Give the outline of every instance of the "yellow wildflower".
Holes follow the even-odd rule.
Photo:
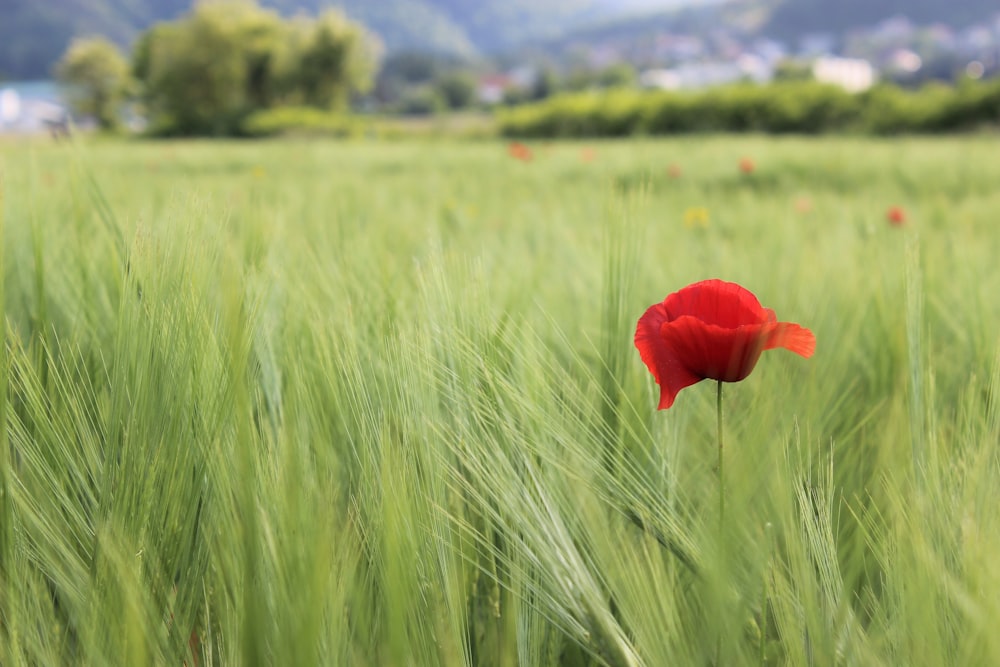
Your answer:
[[[690,229],[696,227],[707,228],[710,220],[708,209],[704,207],[691,207],[684,211],[683,219],[685,227]]]

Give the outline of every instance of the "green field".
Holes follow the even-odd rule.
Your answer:
[[[648,141],[533,144],[531,162],[514,160],[503,143],[484,141],[185,143],[4,141],[0,146],[4,347],[0,473],[0,665],[991,665],[1000,664],[1000,337],[1000,146],[995,135],[931,139],[709,137]],[[782,318],[816,333],[817,353],[807,360],[781,350],[766,352],[750,378],[724,387],[726,514],[719,529],[715,386],[710,380],[684,390],[670,410],[656,411],[658,389],[632,344],[636,321],[648,306],[687,284],[713,276],[740,283]],[[889,206],[905,208],[905,226],[887,223]],[[756,162],[749,176],[736,167],[743,156]]]

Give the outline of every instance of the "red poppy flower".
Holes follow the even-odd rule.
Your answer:
[[[527,146],[518,142],[511,142],[508,147],[508,152],[510,156],[521,161],[527,162],[532,160],[533,156],[532,150]]]
[[[906,221],[907,216],[906,215],[905,209],[899,206],[892,206],[887,210],[886,217],[889,223],[894,226],[902,226]]]
[[[755,163],[751,158],[747,157],[743,157],[739,163],[739,168],[742,173],[747,174],[752,174],[755,170]]]
[[[675,164],[670,164],[667,170],[668,176],[673,179],[677,179],[682,175],[682,171],[680,166]]]
[[[753,370],[763,350],[782,347],[807,358],[815,351],[815,337],[811,331],[794,323],[778,322],[773,311],[763,307],[751,292],[737,284],[712,279],[695,283],[667,296],[663,302],[651,306],[638,321],[635,342],[641,357],[661,388],[661,393],[658,409],[670,408],[679,390],[705,379],[733,382],[743,380]]]

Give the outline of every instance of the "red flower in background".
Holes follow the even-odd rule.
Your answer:
[[[682,175],[682,171],[680,166],[676,164],[670,164],[667,170],[668,176],[673,179],[677,179]]]
[[[773,310],[762,307],[757,298],[749,291],[737,284],[714,279],[695,283],[667,296],[663,302],[651,306],[638,321],[634,342],[642,359],[660,387],[661,393],[658,409],[670,408],[679,390],[705,379],[736,382],[748,377],[764,350],[783,347],[808,359],[815,351],[815,336],[811,331],[794,323],[778,322]]]
[[[899,206],[891,206],[886,213],[886,218],[889,223],[894,226],[901,226],[906,223],[907,217],[905,210]]]
[[[747,157],[743,157],[739,162],[739,168],[741,172],[748,175],[754,172],[756,167],[754,162],[751,158]]]
[[[533,156],[532,150],[527,146],[518,142],[511,142],[508,147],[508,154],[512,157],[521,161],[528,162],[532,160]]]

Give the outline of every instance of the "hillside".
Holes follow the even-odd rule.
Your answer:
[[[469,55],[511,46],[524,41],[549,36],[579,21],[596,7],[594,0],[494,0],[472,3],[465,0],[383,0],[377,3],[366,0],[340,0],[336,3],[349,15],[369,26],[380,35],[390,49],[427,49]],[[271,0],[279,5],[282,0]],[[299,0],[287,0],[292,4]]]
[[[128,44],[140,30],[157,21],[180,15],[190,4],[190,0],[0,0],[0,78],[23,79],[46,78],[50,76],[52,66],[74,36],[103,35],[123,45]]]
[[[389,51],[409,49],[431,50],[464,55],[484,53],[538,39],[553,37],[570,28],[625,12],[695,2],[699,0],[475,0],[282,0],[261,0],[261,4],[288,14],[303,11],[314,13],[332,5],[341,9],[379,34]],[[188,9],[190,0],[0,0],[0,77],[16,79],[45,78],[73,36],[101,34],[127,47],[135,35],[155,22],[175,18]]]
[[[765,30],[770,34],[785,38],[812,32],[831,32],[836,33],[862,26],[873,24],[896,15],[905,16],[917,24],[942,23],[958,26],[985,18],[1000,11],[1000,4],[995,0],[952,0],[945,2],[938,0],[838,0],[834,3],[827,0],[780,0],[772,11]]]
[[[653,22],[648,18],[622,23],[620,18],[639,12],[653,12],[682,6],[716,4],[726,13],[717,20],[727,23],[734,13],[759,17],[753,23],[771,35],[787,39],[806,32],[826,31],[837,32],[903,13],[918,23],[940,22],[958,24],[984,18],[999,10],[995,0],[856,0],[754,0],[261,0],[261,4],[289,14],[299,11],[316,12],[333,4],[380,35],[389,52],[416,49],[471,56],[532,43],[588,34],[580,29],[613,23],[618,31],[634,26],[637,33],[648,32]],[[16,79],[45,78],[73,36],[101,34],[127,47],[135,35],[155,22],[175,18],[187,10],[191,0],[0,0],[0,77]]]

